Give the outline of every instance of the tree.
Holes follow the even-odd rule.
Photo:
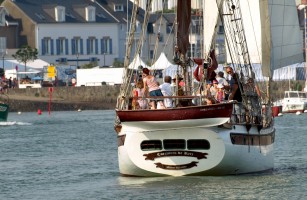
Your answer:
[[[2,78],[5,74],[3,68],[0,68],[0,78]]]
[[[25,67],[25,72],[27,71],[26,68],[26,66],[29,61],[33,61],[37,59],[38,52],[36,48],[31,48],[31,47],[27,45],[23,45],[20,49],[17,50],[16,54],[12,55],[18,62],[24,63]]]

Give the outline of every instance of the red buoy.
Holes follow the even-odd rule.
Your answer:
[[[42,114],[42,111],[39,109],[38,108],[37,114],[40,115]]]

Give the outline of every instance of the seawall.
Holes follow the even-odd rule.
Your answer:
[[[49,92],[48,87],[44,88],[8,89],[7,94],[9,98],[10,112],[36,112],[39,108],[43,111],[47,111],[50,103],[50,111],[61,111],[76,110],[80,109],[85,110],[93,110],[114,109],[116,104],[116,100],[119,93],[120,86],[116,86],[102,85],[103,86],[75,87],[54,87],[52,93]]]

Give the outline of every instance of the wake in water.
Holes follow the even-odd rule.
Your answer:
[[[14,126],[15,125],[22,126],[26,125],[24,126],[32,125],[32,123],[24,122],[18,122],[15,121],[11,122],[0,122],[0,126]]]

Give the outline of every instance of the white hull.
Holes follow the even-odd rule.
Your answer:
[[[164,121],[141,121],[125,122],[125,131],[131,132],[129,131],[136,132],[145,131],[149,130],[154,131],[159,130],[178,129],[178,127],[183,128],[207,127],[210,127],[220,125],[225,123],[230,120],[228,119],[230,118],[224,118],[220,117],[222,118],[206,118],[202,119],[184,120]]]
[[[241,134],[247,134],[246,126],[236,125],[232,129],[213,127],[206,127],[190,128],[149,131],[134,131],[123,124],[122,129],[118,136],[120,141],[121,136],[126,135],[123,144],[118,147],[119,166],[120,174],[132,176],[175,176],[198,175],[220,175],[241,174],[265,171],[273,168],[273,142],[268,145],[243,145],[233,144],[231,140],[230,133]],[[186,142],[190,140],[200,139],[208,141],[211,146],[207,149],[188,149],[187,145],[183,148],[169,149],[161,148],[163,149],[147,150],[141,149],[141,142],[154,140],[163,142],[165,140],[175,140],[173,139],[182,140]],[[273,128],[268,129],[266,133],[263,132],[259,133],[256,127],[252,127],[249,131],[249,135],[266,135],[275,131]]]
[[[285,113],[289,113],[304,112],[304,110],[307,110],[307,97],[306,99],[307,94],[305,92],[299,91],[285,91],[285,96],[283,100],[282,101],[282,112]]]
[[[307,110],[307,102],[294,103],[288,102],[286,103],[284,103],[282,107],[282,112],[285,113],[295,113],[299,111],[300,112],[304,112],[304,110]]]

